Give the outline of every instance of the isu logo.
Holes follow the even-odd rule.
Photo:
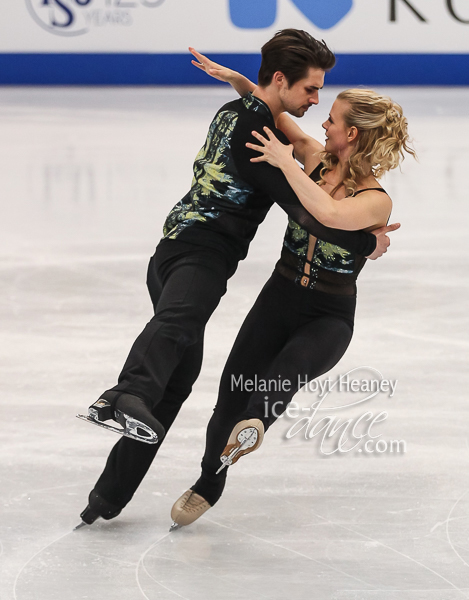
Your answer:
[[[271,27],[274,23],[277,15],[277,0],[229,0],[231,20],[235,26],[246,29],[255,29]],[[350,11],[353,5],[353,0],[290,0],[303,14],[312,23],[317,27],[321,29],[330,29],[339,23]]]
[[[154,8],[163,4],[165,0],[26,0],[27,9],[35,21],[42,27],[51,33],[68,37],[82,35],[88,32],[91,28],[111,25],[132,26],[134,11],[143,7]]]

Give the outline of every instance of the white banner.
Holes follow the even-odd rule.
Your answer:
[[[324,38],[334,51],[340,53],[469,53],[469,0],[2,0],[0,27],[0,52],[54,52],[61,53],[120,52],[171,53],[185,52],[189,44],[207,52],[234,52],[253,53],[280,28],[293,27],[307,30],[315,37]]]

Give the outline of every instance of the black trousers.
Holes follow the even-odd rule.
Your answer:
[[[330,370],[344,354],[352,338],[356,297],[335,295],[302,288],[274,271],[242,325],[223,372],[219,389],[218,400],[207,430],[206,447],[202,462],[202,476],[192,488],[213,505],[222,493],[227,469],[216,477],[215,473],[221,464],[220,457],[235,424],[243,419],[258,418],[263,422],[266,430],[284,412],[295,393],[305,384]],[[239,384],[255,378],[285,383],[274,391],[262,391],[262,381],[255,391],[249,386]]]
[[[205,325],[226,291],[227,280],[236,270],[222,254],[207,248],[174,240],[165,240],[159,244],[149,264],[147,282],[154,309],[154,316],[136,340],[125,363],[117,384],[111,391],[124,391],[144,399],[152,409],[154,415],[168,431],[189,394],[201,368]],[[106,500],[117,507],[122,508],[129,502],[151,464],[161,444],[150,445],[122,437],[112,449],[103,472],[95,485],[95,490]]]

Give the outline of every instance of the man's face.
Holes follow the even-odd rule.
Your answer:
[[[309,108],[319,103],[318,92],[323,87],[325,73],[322,69],[318,69],[310,67],[306,76],[289,87],[287,80],[283,75],[278,82],[279,88],[279,95],[286,112],[296,117],[302,117]]]

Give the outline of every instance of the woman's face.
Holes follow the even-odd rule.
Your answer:
[[[349,149],[351,145],[349,136],[350,128],[346,126],[344,119],[344,114],[348,108],[348,104],[346,101],[336,99],[329,114],[329,118],[322,125],[326,133],[326,138],[325,149],[326,151],[339,157],[344,153],[344,151]]]

